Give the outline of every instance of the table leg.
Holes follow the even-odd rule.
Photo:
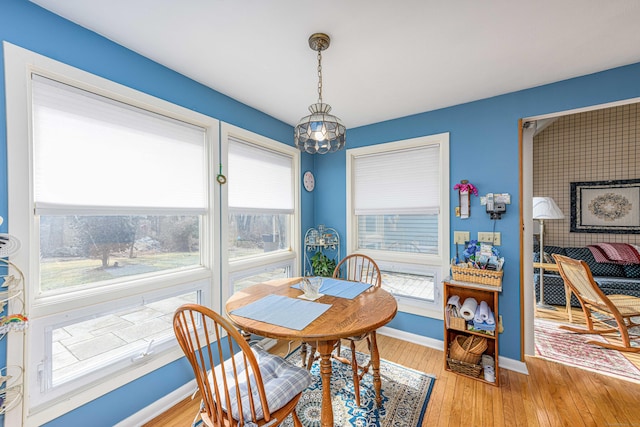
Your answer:
[[[373,382],[376,395],[376,403],[379,408],[382,404],[381,391],[381,379],[379,370],[380,364],[380,360],[378,348],[377,346],[376,331],[372,331],[369,335],[370,341],[370,345],[371,363],[373,370]]]
[[[332,372],[331,359],[331,353],[336,342],[336,340],[330,340],[328,341],[318,341],[317,345],[317,349],[320,354],[320,371],[322,382],[322,401],[321,426],[326,427],[333,427],[333,415],[331,389],[331,376]]]

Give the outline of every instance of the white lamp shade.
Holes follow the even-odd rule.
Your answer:
[[[563,219],[564,215],[560,209],[556,204],[552,198],[548,197],[533,197],[533,219]]]

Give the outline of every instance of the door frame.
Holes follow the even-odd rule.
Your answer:
[[[533,192],[533,137],[535,133],[536,126],[525,127],[525,123],[536,123],[541,120],[550,119],[556,119],[563,116],[637,103],[640,103],[640,97],[623,100],[545,114],[524,117],[518,120],[519,165],[520,247],[520,297],[521,329],[520,333],[521,339],[521,361],[525,362],[525,356],[531,356],[535,354],[534,315],[533,263],[527,261],[533,259],[533,223],[532,212],[533,206],[532,202]]]

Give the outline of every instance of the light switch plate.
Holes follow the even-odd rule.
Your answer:
[[[464,244],[468,241],[470,240],[470,232],[468,231],[454,231],[454,244]]]
[[[499,232],[478,232],[478,241],[480,242],[489,243],[495,246],[499,246],[501,243],[501,233]]]

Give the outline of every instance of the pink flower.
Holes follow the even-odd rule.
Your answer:
[[[454,190],[458,190],[461,192],[468,192],[473,194],[478,197],[478,191],[476,187],[473,184],[469,183],[459,183],[454,186]]]

